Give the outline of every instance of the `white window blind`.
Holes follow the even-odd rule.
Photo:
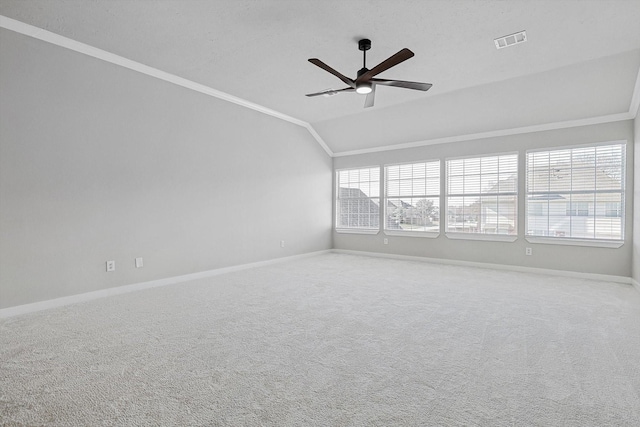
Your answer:
[[[447,224],[446,229],[448,233],[502,234],[511,235],[517,235],[517,189],[518,159],[517,154],[500,154],[491,156],[455,159],[446,160],[447,182]]]
[[[439,232],[440,160],[417,163],[392,165],[385,166],[385,230],[396,231]]]
[[[602,145],[571,147],[563,149],[527,152],[527,235],[560,238],[614,240],[623,240],[624,210],[624,180],[625,144]]]
[[[342,170],[337,171],[336,212],[336,230],[378,230],[380,218],[380,166],[367,168]]]

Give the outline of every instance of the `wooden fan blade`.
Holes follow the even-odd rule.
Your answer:
[[[308,97],[310,97],[324,95],[334,95],[341,92],[351,92],[355,91],[355,89],[350,87],[342,89],[334,90],[333,89],[327,90],[320,92],[308,94],[305,95]]]
[[[369,81],[382,85],[398,87],[417,90],[425,91],[429,90],[432,86],[432,84],[428,83],[415,82],[396,80],[389,80],[373,78]]]
[[[356,82],[360,82],[369,80],[376,75],[414,56],[414,54],[410,49],[404,48],[362,75],[357,78]]]
[[[346,84],[355,89],[355,81],[345,76],[329,66],[323,62],[316,58],[312,58],[307,60],[315,65],[336,76]]]
[[[367,95],[365,101],[364,108],[369,108],[373,106],[374,105],[375,93],[375,84],[373,84],[372,87],[372,91],[368,94]]]

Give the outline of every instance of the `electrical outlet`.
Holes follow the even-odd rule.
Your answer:
[[[141,257],[137,257],[139,258],[135,258],[135,267],[138,268],[142,268],[143,266],[143,258]]]
[[[383,244],[387,245],[389,243],[388,238],[384,238],[383,240]]]
[[[107,272],[111,272],[115,271],[115,261],[111,260],[106,262],[106,270]]]
[[[285,242],[286,241],[282,240],[280,242],[280,247],[283,248],[285,247]]]
[[[531,256],[532,254],[532,248],[528,247],[527,247],[525,251],[525,252],[527,256]]]

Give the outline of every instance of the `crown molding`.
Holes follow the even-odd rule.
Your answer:
[[[308,123],[260,105],[212,88],[129,59],[94,47],[57,34],[4,16],[0,16],[0,26],[7,29],[62,47],[111,63],[190,89],[220,99],[287,121],[305,128]]]
[[[631,101],[629,109],[629,113],[633,118],[637,117],[640,107],[640,68],[639,68]]]
[[[176,85],[238,105],[288,122],[305,128],[327,153],[330,157],[334,155],[323,140],[307,122],[266,107],[178,76],[146,65],[112,53],[77,41],[26,23],[0,15],[0,27],[37,39],[129,69]]]
[[[381,146],[369,149],[354,150],[334,153],[333,157],[339,157],[372,153],[412,148],[440,144],[473,140],[537,132],[606,123],[634,119],[630,112],[621,113],[576,120],[559,122],[493,131],[462,135],[418,141],[394,145]]]
[[[493,137],[507,136],[528,133],[592,125],[627,120],[634,120],[637,116],[640,109],[640,68],[637,75],[635,84],[628,112],[569,121],[557,122],[531,126],[507,129],[479,133],[416,141],[402,144],[382,146],[369,149],[353,150],[333,153],[333,157],[339,157],[364,154],[432,145],[481,139]]]
[[[308,123],[307,122],[305,126],[309,132],[312,136],[321,146],[330,157],[335,157],[335,154],[329,147],[322,138],[316,131],[312,126],[312,125]]]
[[[163,80],[216,98],[242,106],[305,128],[316,141],[330,157],[339,157],[413,148],[431,145],[465,141],[504,136],[583,126],[635,119],[640,107],[640,69],[637,76],[634,91],[628,112],[590,118],[493,131],[416,141],[407,143],[383,146],[367,149],[345,151],[334,153],[310,123],[218,90],[117,55],[20,21],[0,15],[0,27],[59,46]]]

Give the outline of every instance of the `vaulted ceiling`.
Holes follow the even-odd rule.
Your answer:
[[[638,97],[640,55],[640,1],[624,0],[476,0],[431,1],[423,0],[178,0],[138,1],[1,0],[0,15],[25,23],[189,80],[308,123],[331,150],[338,155],[429,141],[443,141],[463,135],[481,135],[498,131],[545,126],[567,122],[607,121],[629,118]],[[314,56],[353,79],[363,60],[356,41],[365,37],[372,40],[372,49],[366,54],[369,68],[407,46],[416,56],[377,77],[433,83],[433,88],[426,92],[378,86],[375,107],[363,109],[363,95],[347,93],[329,97],[304,97],[306,93],[345,87],[340,80],[306,61]],[[497,50],[493,39],[526,29],[528,42]]]

